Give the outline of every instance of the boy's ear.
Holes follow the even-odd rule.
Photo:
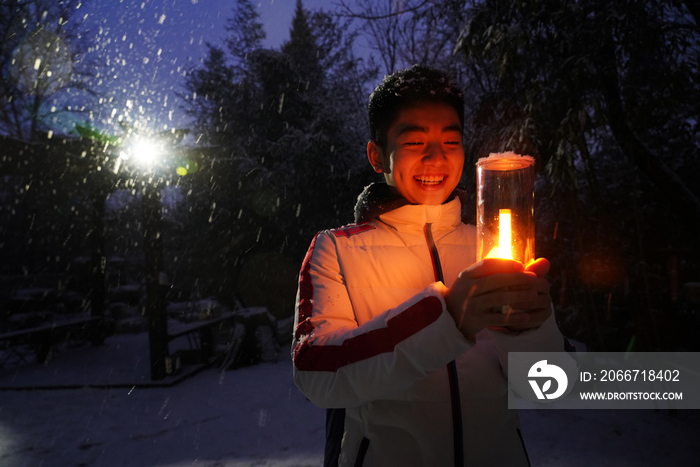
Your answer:
[[[370,140],[367,145],[367,153],[369,161],[373,168],[376,173],[384,173],[383,160],[383,152],[381,148],[375,141]]]

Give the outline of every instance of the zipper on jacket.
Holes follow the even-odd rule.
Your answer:
[[[456,364],[453,359],[447,366],[452,406],[453,436],[454,456],[454,463],[455,467],[464,467],[463,433],[463,424],[461,410],[461,401],[459,393],[459,385]],[[432,223],[425,223],[424,232],[429,249],[434,270],[436,280],[446,283],[445,282],[438,251],[432,235]]]
[[[354,467],[363,467],[365,457],[369,446],[370,441],[367,437],[363,437],[360,444]]]
[[[520,439],[521,443],[527,462],[528,467],[531,467],[531,465],[529,457],[522,434],[520,428],[517,428],[517,432]]]

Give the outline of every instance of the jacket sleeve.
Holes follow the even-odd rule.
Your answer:
[[[494,341],[494,348],[499,359],[504,376],[508,376],[508,352],[565,352],[565,345],[566,341],[564,337],[561,333],[556,322],[554,310],[552,309],[551,315],[536,329],[525,331],[517,335],[511,335],[487,329],[487,332],[491,333]]]
[[[295,314],[295,331],[293,344],[294,382],[311,401],[321,407],[353,407],[403,391],[446,364],[471,347],[456,327],[452,318],[447,311],[443,295],[446,287],[441,283],[431,284],[413,297],[389,310],[379,310],[371,321],[358,325],[339,262],[335,245],[328,232],[320,232],[312,242],[301,269]]]
[[[555,352],[560,354],[555,363],[565,370],[568,375],[578,375],[578,365],[576,357],[567,352],[566,346],[567,342],[561,333],[556,322],[553,309],[551,315],[541,326],[536,329],[523,332],[518,335],[510,335],[488,330],[493,334],[494,348],[498,357],[504,377],[509,380],[509,385],[512,390],[524,397],[532,397],[532,391],[528,382],[528,371],[532,363],[531,359],[523,355],[512,355],[510,361],[516,366],[509,372],[509,352]],[[565,395],[573,390],[574,384],[568,384]]]

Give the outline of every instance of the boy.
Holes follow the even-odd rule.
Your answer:
[[[369,108],[371,139],[367,146],[369,162],[387,183],[370,185],[362,193],[355,208],[355,224],[316,234],[301,268],[293,346],[294,382],[315,405],[328,408],[346,408],[339,465],[344,466],[526,466],[528,462],[518,427],[517,411],[507,409],[507,351],[560,351],[564,341],[553,319],[548,282],[543,277],[549,266],[543,258],[525,268],[515,261],[492,259],[476,263],[475,227],[461,223],[462,190],[457,187],[464,166],[462,92],[444,73],[416,65],[386,77],[370,97]],[[499,312],[505,304],[523,312],[505,314]]]

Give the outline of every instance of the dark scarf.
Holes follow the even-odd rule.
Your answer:
[[[385,183],[372,183],[366,187],[358,197],[354,210],[355,223],[366,222],[378,217],[382,214],[392,211],[406,205],[411,204],[405,198],[393,190]],[[449,202],[458,196],[463,206],[467,203],[467,190],[458,186],[448,197],[445,203]]]

